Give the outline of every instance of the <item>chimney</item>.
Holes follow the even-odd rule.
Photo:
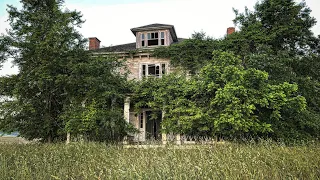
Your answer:
[[[235,27],[231,27],[227,28],[227,35],[229,35],[235,32]]]
[[[89,37],[89,50],[93,50],[101,48],[100,47],[100,40],[99,39],[95,37],[91,37],[90,39]]]

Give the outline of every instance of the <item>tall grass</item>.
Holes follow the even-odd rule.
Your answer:
[[[12,144],[0,145],[0,179],[75,179],[79,180],[84,179],[320,179],[320,145],[313,145],[293,146],[289,147],[273,143],[267,142],[268,143],[250,144],[242,144],[230,143],[217,145],[203,146],[173,146],[143,149],[139,148],[124,148],[120,146],[108,146],[104,144],[94,143],[56,144],[28,144],[24,145]]]

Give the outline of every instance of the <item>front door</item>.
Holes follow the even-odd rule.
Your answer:
[[[161,113],[159,112],[146,111],[146,138],[148,139],[157,140],[161,140]]]

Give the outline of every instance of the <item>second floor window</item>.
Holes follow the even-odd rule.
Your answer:
[[[156,77],[160,77],[165,74],[166,74],[166,64],[162,63],[164,64],[142,64],[141,69],[141,77],[149,77],[147,76]]]

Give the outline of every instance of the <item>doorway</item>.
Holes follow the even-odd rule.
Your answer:
[[[162,116],[161,112],[150,111],[146,111],[146,137],[147,139],[156,140],[161,140],[161,124]]]

